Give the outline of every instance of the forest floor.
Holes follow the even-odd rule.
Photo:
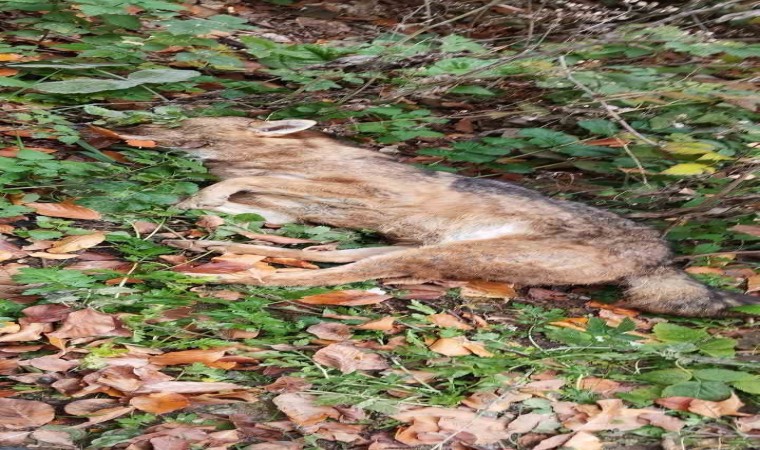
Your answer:
[[[138,141],[122,141],[109,130],[140,123],[174,124],[187,117],[240,115],[265,119],[314,119],[321,130],[428,169],[518,183],[550,195],[611,210],[656,227],[672,243],[677,263],[698,280],[723,289],[752,294],[760,291],[757,170],[760,140],[756,70],[760,52],[751,1],[636,2],[546,1],[205,1],[198,4],[159,0],[6,0],[0,12],[5,28],[0,34],[0,428],[1,448],[175,450],[405,449],[751,449],[760,447],[760,336],[752,318],[700,319],[650,315],[611,306],[623,293],[611,286],[532,288],[473,280],[394,285],[371,282],[321,288],[275,288],[208,284],[181,271],[212,274],[256,268],[319,268],[302,260],[188,253],[161,243],[167,239],[214,239],[298,248],[320,245],[349,249],[383,242],[369,231],[337,229],[315,224],[267,224],[259,216],[176,210],[172,205],[214,181],[197,160]]]

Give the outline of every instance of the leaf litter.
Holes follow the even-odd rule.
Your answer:
[[[530,306],[518,301],[527,295],[521,286],[472,280],[389,280],[382,288],[366,283],[329,289],[219,288],[181,274],[224,274],[250,270],[315,270],[322,266],[304,260],[229,253],[215,256],[184,254],[161,244],[161,240],[231,240],[319,251],[375,244],[372,236],[320,226],[270,224],[257,217],[171,211],[170,206],[210,180],[199,164],[154,150],[156,141],[124,140],[106,127],[148,121],[171,122],[185,113],[171,104],[192,103],[197,115],[246,114],[282,118],[318,118],[326,128],[433,169],[528,183],[560,196],[601,203],[613,209],[660,215],[678,253],[688,256],[688,272],[713,284],[757,293],[759,281],[750,260],[759,233],[746,207],[752,197],[740,171],[751,162],[758,137],[746,124],[754,104],[739,79],[747,75],[738,60],[757,57],[755,48],[718,26],[713,39],[669,25],[620,32],[638,47],[591,39],[589,50],[569,49],[577,78],[620,106],[637,129],[662,143],[662,151],[647,147],[567,86],[550,54],[537,44],[526,60],[503,35],[503,19],[513,27],[559,23],[580,26],[547,7],[535,12],[526,4],[485,6],[471,23],[456,16],[471,11],[429,5],[441,28],[399,23],[398,13],[411,5],[377,8],[366,2],[226,2],[203,5],[146,2],[117,11],[65,1],[44,37],[11,32],[0,61],[14,63],[0,73],[8,122],[0,152],[4,181],[0,213],[0,445],[75,448],[182,449],[187,448],[281,450],[331,447],[383,449],[428,446],[460,449],[477,447],[598,449],[621,441],[665,446],[674,435],[696,448],[728,448],[748,448],[760,431],[756,408],[759,392],[753,329],[737,321],[652,318],[604,303],[617,295],[589,288],[529,288]],[[82,140],[65,109],[82,106],[98,137]],[[22,8],[9,13],[11,30],[41,21],[42,14]],[[710,66],[709,81],[696,70],[673,78],[670,60]],[[72,13],[82,34],[63,36],[58,29]],[[112,33],[130,35],[130,46],[97,40]],[[240,110],[231,105],[246,95],[260,111]],[[631,14],[677,15],[633,7]],[[168,101],[150,112],[144,106],[150,101]],[[138,72],[128,67],[147,61],[151,65]],[[556,30],[542,29],[551,42]],[[104,79],[104,69],[121,74]]]

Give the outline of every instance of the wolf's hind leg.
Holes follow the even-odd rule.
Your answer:
[[[393,246],[375,247],[327,251],[315,251],[291,249],[261,245],[241,244],[222,241],[199,241],[177,240],[165,240],[165,244],[175,247],[195,251],[206,251],[225,252],[241,254],[253,254],[263,256],[293,258],[310,261],[336,263],[348,263],[371,257],[394,252],[409,250],[410,247]]]

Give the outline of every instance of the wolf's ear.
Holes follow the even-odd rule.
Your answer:
[[[291,119],[293,120],[281,120],[255,123],[250,126],[250,128],[257,136],[282,136],[302,131],[310,128],[317,124],[315,121],[309,120]]]

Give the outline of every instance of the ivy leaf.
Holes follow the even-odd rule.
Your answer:
[[[656,370],[645,373],[639,376],[638,379],[658,384],[671,385],[688,381],[693,377],[690,373],[684,370],[678,369],[665,369],[661,370]]]

